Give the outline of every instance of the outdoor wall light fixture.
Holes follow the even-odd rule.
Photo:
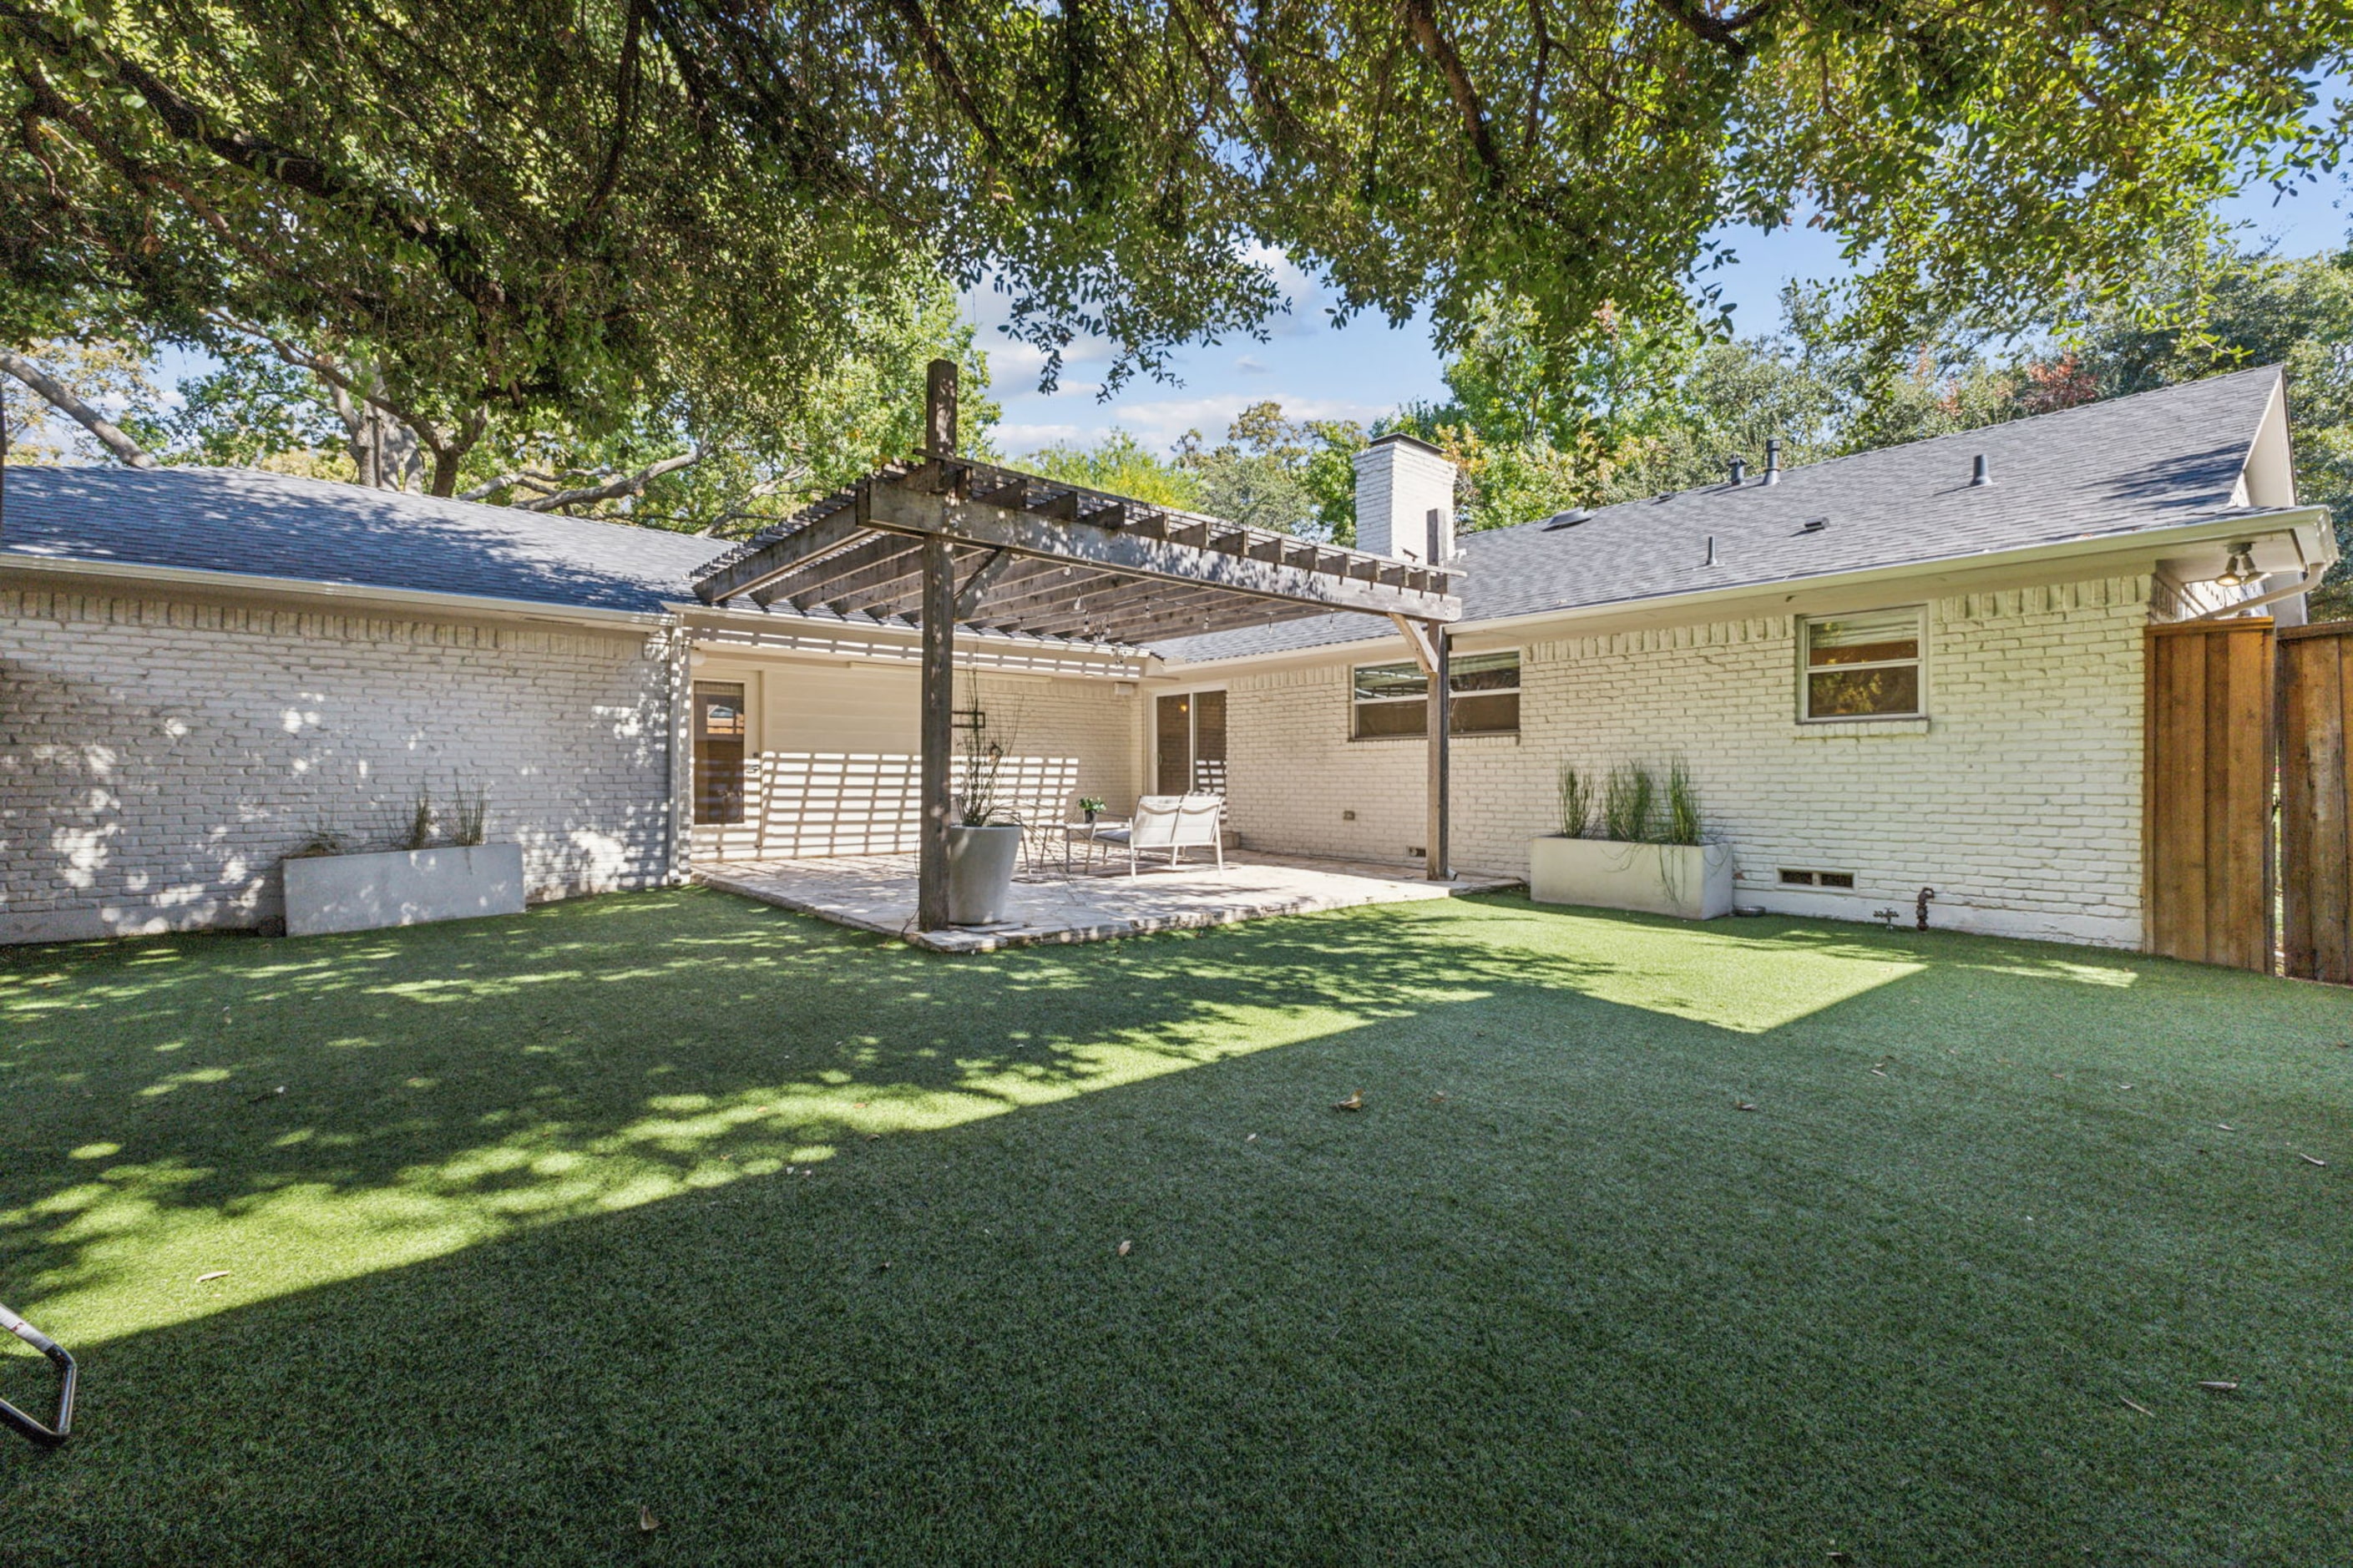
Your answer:
[[[2238,587],[2254,583],[2262,575],[2252,559],[2252,543],[2242,542],[2232,546],[2223,573],[2215,580],[2221,586]]]

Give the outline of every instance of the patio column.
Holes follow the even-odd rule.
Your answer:
[[[921,806],[917,925],[923,931],[940,931],[948,925],[948,830],[951,820],[950,778],[953,749],[955,586],[949,542],[938,533],[926,533],[921,541],[920,621],[922,640],[919,795]],[[956,444],[956,370],[952,361],[934,360],[927,368],[926,447],[934,461],[954,457]]]
[[[1426,841],[1426,877],[1432,881],[1451,880],[1449,838],[1451,713],[1451,640],[1447,625],[1433,621],[1428,625],[1431,653],[1430,660],[1427,722],[1428,772]]]

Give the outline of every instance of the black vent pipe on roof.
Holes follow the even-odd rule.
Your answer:
[[[1733,485],[1736,486],[1745,482],[1746,466],[1745,458],[1734,457],[1729,459],[1729,482]]]
[[[1970,483],[1972,489],[1989,486],[1992,483],[1988,455],[1979,454],[1974,457],[1972,477]]]
[[[1762,482],[1770,485],[1778,484],[1780,478],[1780,441],[1778,437],[1769,437],[1766,445],[1766,467]]]

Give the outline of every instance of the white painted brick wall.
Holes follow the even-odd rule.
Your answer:
[[[712,657],[695,670],[698,679],[744,682],[757,711],[744,823],[694,826],[691,850],[697,861],[913,852],[920,828],[920,671],[902,663],[864,667]],[[1143,703],[1131,684],[987,669],[959,669],[955,688],[959,707],[977,701],[1008,755],[998,773],[1000,805],[1031,819],[1075,820],[1081,795],[1101,796],[1114,814],[1131,811],[1138,790]]]
[[[1926,724],[1823,728],[1797,724],[1794,617],[1724,622],[1524,647],[1521,736],[1456,740],[1452,857],[1460,868],[1525,876],[1526,838],[1555,829],[1556,770],[1564,760],[1599,773],[1622,761],[1686,759],[1699,788],[1710,834],[1736,845],[1742,904],[1857,920],[1893,905],[1909,918],[1918,889],[1934,886],[1936,925],[2129,947],[2141,942],[2142,647],[2151,584],[2134,577],[1943,599],[1930,606]],[[1395,859],[1424,841],[1425,752],[1418,741],[1349,742],[1347,664],[1235,678],[1229,706],[1232,819],[1247,845],[1270,850]],[[1781,866],[1853,872],[1852,894],[1785,890],[1776,879]]]
[[[457,782],[488,792],[490,837],[522,844],[530,896],[541,899],[658,883],[669,874],[669,667],[664,641],[641,635],[231,606],[157,597],[0,590],[0,940],[42,940],[198,928],[269,926],[280,919],[280,858],[321,828],[391,847],[422,784],[447,805]]]

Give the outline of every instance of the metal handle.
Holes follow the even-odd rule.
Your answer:
[[[0,1328],[37,1350],[58,1369],[60,1382],[57,1413],[53,1426],[44,1424],[4,1400],[0,1400],[0,1422],[41,1447],[55,1447],[64,1443],[70,1433],[79,1371],[71,1355],[49,1338],[5,1306],[0,1306]]]

